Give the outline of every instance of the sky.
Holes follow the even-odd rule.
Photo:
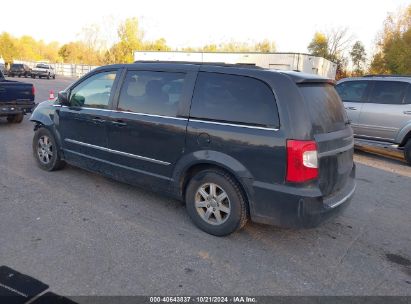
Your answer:
[[[354,40],[362,40],[368,53],[373,52],[377,34],[381,29],[388,12],[395,12],[400,8],[411,4],[411,0],[309,0],[274,0],[270,1],[260,0],[208,0],[204,1],[194,0],[109,0],[92,1],[82,0],[3,0],[0,21],[0,33],[5,31],[15,36],[29,35],[47,42],[56,41],[64,43],[78,39],[83,28],[92,24],[98,24],[108,40],[114,40],[118,22],[130,17],[138,17],[147,39],[155,39],[163,37],[172,48],[179,48],[190,46],[198,46],[232,40],[254,42],[265,39],[274,40],[278,52],[307,52],[307,46],[316,31],[326,32],[333,28],[348,28]]]

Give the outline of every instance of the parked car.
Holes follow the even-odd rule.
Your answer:
[[[0,63],[0,71],[4,76],[5,74],[6,68],[4,63]]]
[[[8,73],[8,76],[13,77],[15,76],[22,77],[20,76],[29,77],[31,76],[31,68],[29,67],[25,64],[12,64]]]
[[[35,106],[34,100],[35,98],[35,89],[33,85],[28,83],[24,83],[15,81],[6,80],[0,70],[0,117],[7,117],[8,122],[21,123],[25,114],[27,113],[31,113]]]
[[[369,140],[380,141],[398,145],[398,148],[403,149],[405,159],[411,166],[411,76],[365,76],[367,77],[349,78],[338,81],[336,88],[343,101],[353,128],[356,137]]]
[[[52,78],[55,79],[56,77],[54,69],[50,64],[46,64],[40,63],[41,64],[37,64],[32,70],[31,74],[32,78],[37,78],[35,77],[41,78],[43,77],[48,79]]]
[[[50,171],[62,168],[66,162],[94,171],[124,182],[167,193],[185,201],[188,213],[195,224],[208,233],[221,236],[229,234],[243,227],[249,217],[255,222],[292,227],[312,227],[344,208],[354,193],[355,185],[355,167],[353,161],[353,134],[342,103],[331,80],[296,72],[284,72],[234,65],[171,63],[154,62],[125,65],[114,65],[97,68],[60,93],[56,101],[47,101],[40,104],[31,116],[35,126],[33,153],[39,167]]]

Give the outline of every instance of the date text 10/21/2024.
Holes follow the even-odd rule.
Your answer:
[[[256,297],[240,296],[227,297],[223,296],[221,297],[211,296],[198,296],[194,297],[174,296],[168,297],[161,296],[157,297],[150,297],[149,299],[150,303],[257,303]]]

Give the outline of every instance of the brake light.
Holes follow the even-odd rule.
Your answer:
[[[32,95],[35,96],[35,94],[36,90],[34,85],[32,85]]]
[[[318,161],[317,144],[313,141],[287,140],[287,171],[286,180],[289,182],[295,182],[299,183],[308,181],[314,179],[318,177]]]

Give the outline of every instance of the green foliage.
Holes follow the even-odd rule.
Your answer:
[[[378,49],[377,53],[373,57],[370,69],[370,73],[385,74],[411,74],[411,4],[405,9],[399,11],[397,15],[389,14],[384,23],[384,28],[381,34],[377,45]]]
[[[3,32],[0,36],[0,57],[4,57],[3,58],[6,62],[10,62],[12,61],[14,57],[16,52],[16,48],[15,39],[7,33]]]
[[[329,57],[328,46],[328,39],[325,34],[324,34],[320,32],[316,32],[312,40],[308,46],[308,50],[312,55],[327,58]]]
[[[365,49],[361,41],[356,41],[352,48],[350,52],[351,59],[354,67],[354,75],[357,76],[363,74],[363,69],[362,67],[365,62],[366,58],[366,54]]]
[[[108,44],[112,40],[107,35],[106,30],[102,30],[98,25],[94,24],[84,27],[78,36],[78,40],[67,43],[61,46],[56,42],[46,44],[43,40],[38,41],[29,36],[23,36],[19,38],[15,38],[6,33],[0,34],[0,54],[6,61],[10,62],[14,59],[39,61],[40,60],[48,60],[51,62],[62,62],[80,64],[100,65],[116,63],[130,63],[134,61],[134,51],[170,51],[171,49],[164,38],[160,38],[152,41],[144,39],[144,33],[140,27],[137,18],[128,18],[118,25],[117,32],[117,42]],[[187,51],[218,52],[275,52],[275,42],[266,39],[255,43],[236,41],[233,40],[219,44],[208,44],[198,48],[188,47],[182,50]]]

